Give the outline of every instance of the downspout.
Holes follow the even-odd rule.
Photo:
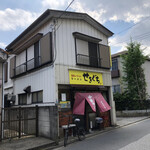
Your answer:
[[[1,118],[1,133],[2,133],[1,135],[2,137],[1,136],[2,140],[4,135],[3,134],[3,126],[2,122],[4,119],[4,109],[3,111],[4,105],[4,61],[2,64],[2,104],[1,115],[2,113]]]

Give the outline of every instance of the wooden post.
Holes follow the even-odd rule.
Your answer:
[[[39,109],[37,104],[36,107],[36,137],[38,137],[39,129],[38,121]]]

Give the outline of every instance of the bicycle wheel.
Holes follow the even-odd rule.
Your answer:
[[[68,139],[68,130],[65,130],[64,143],[64,147],[66,147]]]
[[[83,129],[79,129],[78,132],[78,139],[81,141],[85,139],[85,130]]]

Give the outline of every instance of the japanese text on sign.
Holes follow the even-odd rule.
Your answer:
[[[103,83],[102,74],[100,73],[93,72],[89,72],[74,70],[69,70],[69,72],[70,84],[74,84],[89,85],[103,85]]]

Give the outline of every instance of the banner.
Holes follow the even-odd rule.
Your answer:
[[[83,71],[75,70],[69,70],[69,74],[70,84],[83,85],[103,85],[103,82],[102,73],[92,72]]]

